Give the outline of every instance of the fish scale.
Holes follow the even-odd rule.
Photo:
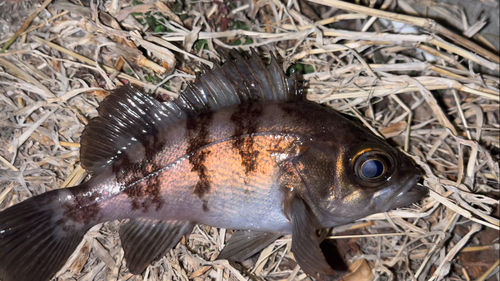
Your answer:
[[[52,191],[33,197],[0,212],[0,281],[48,280],[60,269],[90,228],[98,223],[120,219],[130,219],[119,228],[127,265],[132,273],[141,274],[151,262],[168,252],[198,223],[235,230],[218,258],[241,261],[256,253],[284,234],[292,234],[292,252],[304,272],[317,279],[338,278],[342,275],[331,269],[320,250],[317,230],[347,223],[371,214],[410,204],[422,198],[428,191],[416,184],[421,173],[408,157],[368,131],[328,108],[305,100],[296,75],[286,77],[273,55],[269,65],[265,66],[254,51],[248,60],[235,51],[223,55],[226,61],[222,66],[217,65],[200,76],[176,99],[163,104],[130,86],[123,86],[113,91],[98,105],[99,116],[90,121],[81,136],[81,163],[92,175],[91,179],[78,186]]]

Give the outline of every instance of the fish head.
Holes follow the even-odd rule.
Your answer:
[[[301,175],[306,187],[306,193],[312,202],[313,206],[323,219],[325,226],[331,226],[349,222],[375,213],[384,212],[399,207],[405,206],[417,201],[427,194],[427,188],[417,184],[422,175],[420,171],[408,156],[392,147],[386,142],[361,130],[356,137],[350,137],[350,141],[344,141],[339,147],[338,142],[324,143],[318,146],[311,146],[304,154],[300,162]]]

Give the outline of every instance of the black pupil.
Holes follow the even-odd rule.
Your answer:
[[[370,160],[368,160],[362,165],[361,170],[362,175],[367,178],[372,179],[381,176],[384,170],[384,166],[382,162],[378,160],[374,159]]]

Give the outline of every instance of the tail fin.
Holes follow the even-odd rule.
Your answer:
[[[49,280],[63,265],[78,245],[89,227],[64,219],[64,206],[72,196],[70,191],[66,189],[52,191],[26,200],[7,209],[0,213],[0,281],[27,281],[38,280],[42,281]]]

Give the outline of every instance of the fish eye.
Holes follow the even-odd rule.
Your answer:
[[[361,166],[360,171],[364,178],[373,179],[380,177],[383,173],[385,169],[384,163],[381,161],[377,159],[369,159],[362,163]]]
[[[392,160],[391,156],[383,152],[379,151],[362,151],[357,154],[353,160],[353,166],[356,177],[364,183],[369,184],[378,184],[384,181],[390,174],[392,170],[391,168]]]

